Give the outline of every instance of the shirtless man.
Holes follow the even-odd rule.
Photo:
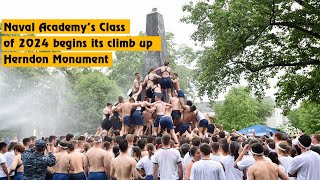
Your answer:
[[[107,103],[107,105],[103,110],[103,120],[101,126],[101,127],[107,131],[109,131],[112,126],[110,119],[110,117],[111,117],[113,113],[112,112],[112,105],[111,103]]]
[[[71,158],[67,151],[68,149],[67,144],[68,143],[63,141],[58,144],[58,153],[53,154],[56,158],[56,163],[53,167],[53,175],[52,179],[55,180],[64,179],[69,178],[69,170],[72,171],[75,169],[75,165],[72,163],[71,162]]]
[[[169,130],[170,132],[171,137],[172,137],[175,142],[175,144],[179,144],[177,143],[179,142],[174,130],[173,123],[173,121],[171,117],[172,109],[173,108],[169,106],[166,106],[165,111],[165,112],[164,116],[161,117],[160,122],[161,129],[165,130]]]
[[[91,148],[90,148],[86,154],[87,158],[87,163],[89,166],[89,171],[88,180],[105,180],[107,177],[108,170],[107,153],[101,148],[102,142],[102,140],[100,136],[96,136],[95,135],[94,140],[95,145]],[[109,176],[108,179],[110,179]]]
[[[177,93],[177,97],[184,102],[184,98],[185,98],[184,92],[180,89],[180,81],[177,73],[173,73],[172,80],[174,89],[175,89]]]
[[[146,103],[146,105],[151,106],[153,106],[150,108],[146,107],[146,110],[153,113],[154,112],[156,112],[157,116],[157,117],[154,124],[153,134],[156,135],[158,134],[156,133],[160,133],[159,123],[162,116],[164,115],[165,111],[165,107],[167,106],[171,106],[171,105],[162,101],[161,100],[161,96],[156,94],[155,99],[157,101],[151,104],[150,103]]]
[[[124,112],[121,110],[118,111],[117,108],[119,108],[122,104],[126,103],[124,102],[124,98],[121,96],[119,96],[118,99],[118,101],[115,106],[112,107],[112,112],[113,110],[114,114],[118,114],[118,116],[120,120],[122,125],[121,124],[121,129],[120,134],[123,135],[125,130],[124,121],[123,116],[124,118]]]
[[[175,126],[179,126],[181,122],[180,123],[181,117],[181,103],[175,92],[173,92],[173,97],[170,93],[169,96],[169,103],[172,104],[173,108],[172,106],[172,112],[171,116],[173,120]]]
[[[111,165],[111,175],[112,179],[123,180],[132,180],[132,174],[135,180],[138,179],[138,176],[136,168],[136,162],[134,158],[129,157],[127,152],[128,150],[128,144],[127,140],[123,139],[119,143],[120,155],[113,159],[112,158]],[[115,175],[116,173],[116,177]]]
[[[180,134],[182,134],[186,131],[188,130],[192,123],[195,124],[196,119],[196,115],[192,112],[190,110],[191,106],[193,105],[191,101],[188,100],[186,104],[183,104],[180,100],[180,104],[183,110],[183,118],[179,128]]]
[[[88,170],[87,157],[85,154],[78,152],[74,151],[74,146],[72,143],[68,145],[68,152],[70,156],[70,160],[71,164],[74,164],[74,170],[72,171],[70,171],[70,180],[86,180],[86,178],[88,174]]]
[[[260,143],[255,143],[251,145],[251,150],[250,150],[253,155],[255,162],[248,170],[248,180],[273,180],[278,179],[278,177],[284,180],[289,180],[289,178],[284,172],[279,169],[279,166],[269,161],[267,161],[263,158],[264,154],[263,145]]]
[[[208,124],[209,124],[208,121],[203,113],[199,111],[196,107],[196,106],[192,105],[194,106],[191,106],[190,111],[194,113],[196,116],[197,122],[196,120],[195,127],[196,128],[200,129],[199,130],[199,135],[201,138],[205,135],[207,134]]]
[[[128,134],[130,129],[130,126],[133,124],[131,118],[130,119],[132,108],[133,110],[133,107],[142,105],[142,103],[134,103],[134,99],[132,98],[130,98],[129,102],[123,103],[116,108],[116,111],[122,111],[123,115],[124,125],[125,129],[124,127],[124,134]],[[142,122],[142,117],[141,120]]]
[[[153,80],[157,79],[161,79],[161,76],[157,75],[154,71],[154,68],[151,68],[148,73],[148,74],[145,78],[143,83],[143,87],[146,87],[146,96],[148,97],[149,101],[150,102],[151,102],[152,96],[152,94],[150,86],[151,85]]]
[[[133,83],[133,87],[131,95],[133,95],[139,92],[141,85],[142,85],[140,73],[136,72],[138,73],[135,73],[135,78]],[[137,101],[141,101],[141,90],[139,94],[137,94]]]

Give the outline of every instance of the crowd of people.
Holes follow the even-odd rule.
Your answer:
[[[4,142],[0,142],[0,180],[37,180],[51,179],[56,180],[98,180],[107,179],[130,180],[134,179],[159,180],[241,180],[245,179],[268,180],[284,179],[311,180],[318,180],[320,176],[320,134],[314,134],[310,136],[298,133],[296,137],[289,137],[279,132],[258,136],[254,134],[241,134],[234,130],[228,132],[214,122],[214,117],[204,114],[190,101],[186,101],[183,90],[181,90],[178,74],[172,73],[167,60],[163,66],[156,69],[151,69],[142,82],[139,72],[135,74],[134,87],[129,94],[129,101],[125,102],[124,98],[120,96],[116,104],[107,103],[107,105],[103,110],[101,127],[99,127],[94,135],[76,137],[72,134],[57,137],[53,135],[46,138],[37,139],[37,137],[24,138],[21,142],[12,140],[8,145]]]

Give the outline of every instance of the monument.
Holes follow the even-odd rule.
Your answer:
[[[163,17],[160,13],[157,12],[157,8],[153,8],[151,13],[147,14],[146,25],[146,32],[147,36],[161,36],[161,51],[148,51],[145,53],[144,66],[144,77],[147,75],[150,68],[157,68],[161,66],[162,66],[164,61],[169,58],[169,53],[167,48],[167,44],[165,35],[165,31]]]

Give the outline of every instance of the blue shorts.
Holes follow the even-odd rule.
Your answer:
[[[124,123],[126,126],[130,126],[131,124],[131,120],[130,116],[124,116],[123,119],[124,119]]]
[[[208,130],[207,129],[208,133],[212,133],[210,134],[214,133],[215,128],[214,124],[208,124],[208,128],[207,126]]]
[[[161,83],[161,88],[164,89],[169,89],[173,87],[173,83],[170,77],[164,77],[166,78],[162,78],[161,82],[160,85]]]
[[[89,180],[107,180],[107,177],[105,172],[89,172],[88,179]]]
[[[69,180],[70,179],[70,175],[69,174],[59,173],[54,173],[52,179],[53,180]]]
[[[145,178],[145,180],[153,180],[153,175],[146,175]]]
[[[163,115],[157,115],[157,117],[154,124],[154,127],[158,127],[160,122],[160,120]]]
[[[17,172],[14,177],[14,180],[22,180],[23,178],[23,173],[21,172]]]
[[[70,180],[86,180],[86,177],[84,172],[80,172],[82,173],[72,174],[70,174]]]
[[[167,116],[162,116],[160,120],[160,123],[161,129],[165,129],[169,130],[173,129],[173,123],[171,117]]]
[[[143,124],[143,120],[142,115],[140,110],[136,110],[133,114],[132,117],[135,125],[137,125],[142,126]]]
[[[177,97],[183,97],[184,99],[185,95],[184,92],[182,90],[178,90],[180,91],[177,91],[177,95],[178,93]]]
[[[179,128],[179,131],[181,135],[184,133],[189,129],[190,125],[189,123],[182,123]]]
[[[208,126],[208,120],[206,119],[202,119],[199,124],[199,127],[203,128],[207,128]]]
[[[8,180],[8,177],[1,177],[0,180]]]

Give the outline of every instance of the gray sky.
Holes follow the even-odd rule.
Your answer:
[[[96,18],[103,19],[101,18],[110,19],[130,19],[131,23],[131,35],[138,35],[139,31],[145,31],[146,25],[146,15],[151,12],[152,8],[158,8],[158,12],[163,15],[166,32],[171,32],[175,34],[175,42],[178,44],[186,44],[197,49],[198,49],[190,38],[190,36],[196,28],[192,25],[187,25],[180,22],[180,19],[183,17],[182,6],[191,0],[89,0],[56,0],[52,1],[40,0],[5,0],[1,2],[0,19],[43,19],[50,18],[59,19],[92,19]],[[272,96],[276,91],[272,88],[266,92],[268,96]],[[271,79],[271,83],[275,85],[276,81]],[[218,98],[222,99],[223,95]],[[245,85],[245,82],[240,83]]]

